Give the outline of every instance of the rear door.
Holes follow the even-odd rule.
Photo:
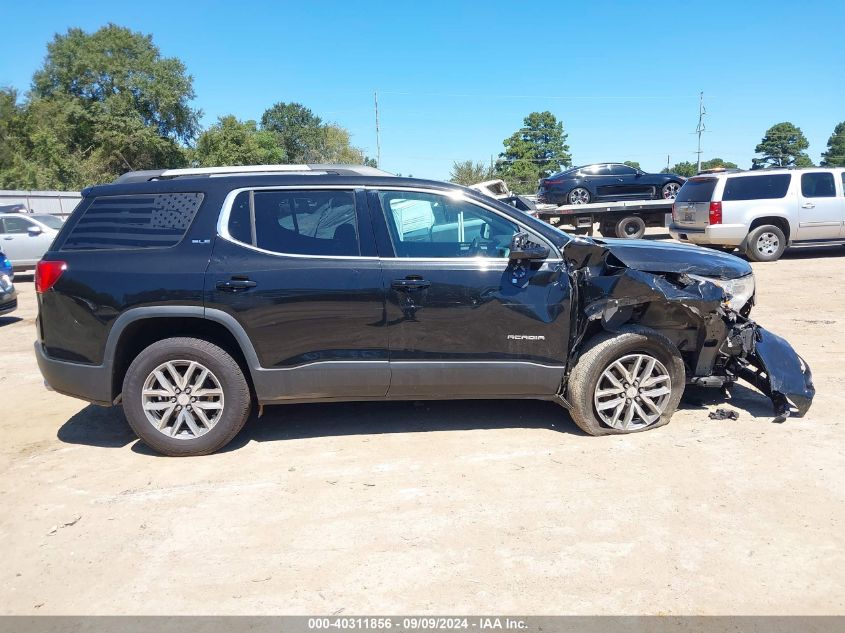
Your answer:
[[[389,381],[387,330],[384,325],[385,295],[364,193],[350,188],[277,188],[234,190],[227,198],[206,279],[206,307],[223,311],[235,318],[247,333],[258,355],[263,402],[273,400],[384,397]]]
[[[843,199],[841,195],[837,195],[836,183],[833,172],[827,171],[801,173],[800,180],[798,217],[799,225],[796,237],[796,241],[838,239],[841,233],[843,218]]]
[[[569,279],[559,254],[552,247],[547,261],[518,266],[507,257],[512,236],[527,229],[516,218],[471,200],[432,191],[387,188],[369,194],[387,291],[386,322],[390,347],[391,382],[389,397],[499,397],[556,393],[561,383],[568,345],[570,309]],[[545,239],[532,233],[532,240],[546,245]]]
[[[618,179],[610,174],[610,166],[607,164],[597,164],[586,167],[582,170],[583,180],[595,197],[606,198],[614,196],[620,183]]]

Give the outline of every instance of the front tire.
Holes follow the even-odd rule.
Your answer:
[[[685,369],[679,352],[669,339],[655,331],[637,326],[630,326],[617,333],[606,333],[593,339],[580,357],[570,375],[567,385],[567,397],[571,415],[577,426],[590,435],[624,434],[657,428],[668,423],[679,403],[685,387]]]
[[[589,204],[591,200],[591,194],[585,187],[576,187],[570,191],[567,197],[569,204],[572,205]]]
[[[132,429],[143,442],[158,452],[170,456],[189,456],[210,454],[228,444],[241,429],[249,416],[251,401],[249,387],[240,366],[225,350],[205,340],[181,337],[162,340],[150,345],[135,358],[127,371],[123,385],[124,413]]]
[[[785,250],[786,246],[786,238],[783,232],[779,227],[772,225],[764,225],[756,228],[748,235],[745,251],[746,256],[753,261],[760,262],[768,262],[775,261],[781,257]]]

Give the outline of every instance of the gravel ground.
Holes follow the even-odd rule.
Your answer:
[[[0,377],[4,404],[0,421],[0,614],[368,614],[442,613],[481,614],[845,614],[845,476],[842,437],[845,294],[839,294],[845,249],[793,253],[775,264],[754,264],[758,279],[757,321],[790,340],[813,368],[818,394],[807,418],[772,424],[768,400],[750,389],[738,388],[730,406],[740,411],[739,420],[710,421],[706,414],[722,403],[717,393],[690,390],[669,426],[633,436],[594,438],[581,434],[561,407],[543,402],[364,403],[275,407],[249,424],[226,451],[204,458],[170,459],[156,456],[135,440],[118,409],[102,409],[44,390],[32,351],[36,308],[32,278],[19,277],[20,309],[0,321],[3,350]]]

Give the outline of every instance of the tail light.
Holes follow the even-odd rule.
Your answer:
[[[35,288],[37,293],[42,293],[46,292],[52,288],[67,268],[66,262],[62,261],[45,261],[43,260],[38,262],[35,275]]]
[[[722,201],[711,201],[709,208],[709,224],[722,224]]]

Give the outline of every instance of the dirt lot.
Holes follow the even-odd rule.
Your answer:
[[[35,300],[31,278],[20,278],[21,309],[0,321],[2,406],[0,462],[0,614],[406,613],[845,614],[845,460],[843,454],[845,295],[840,292],[845,249],[796,253],[774,264],[754,265],[758,276],[757,320],[789,339],[813,368],[818,394],[808,418],[772,424],[768,400],[746,388],[736,391],[740,420],[712,421],[706,415],[720,401],[715,393],[692,392],[668,427],[628,437],[589,438],[580,433],[563,410],[551,403],[491,402],[364,404],[278,407],[248,425],[226,452],[198,459],[159,458],[135,441],[119,411],[101,409],[44,390],[33,355]]]

